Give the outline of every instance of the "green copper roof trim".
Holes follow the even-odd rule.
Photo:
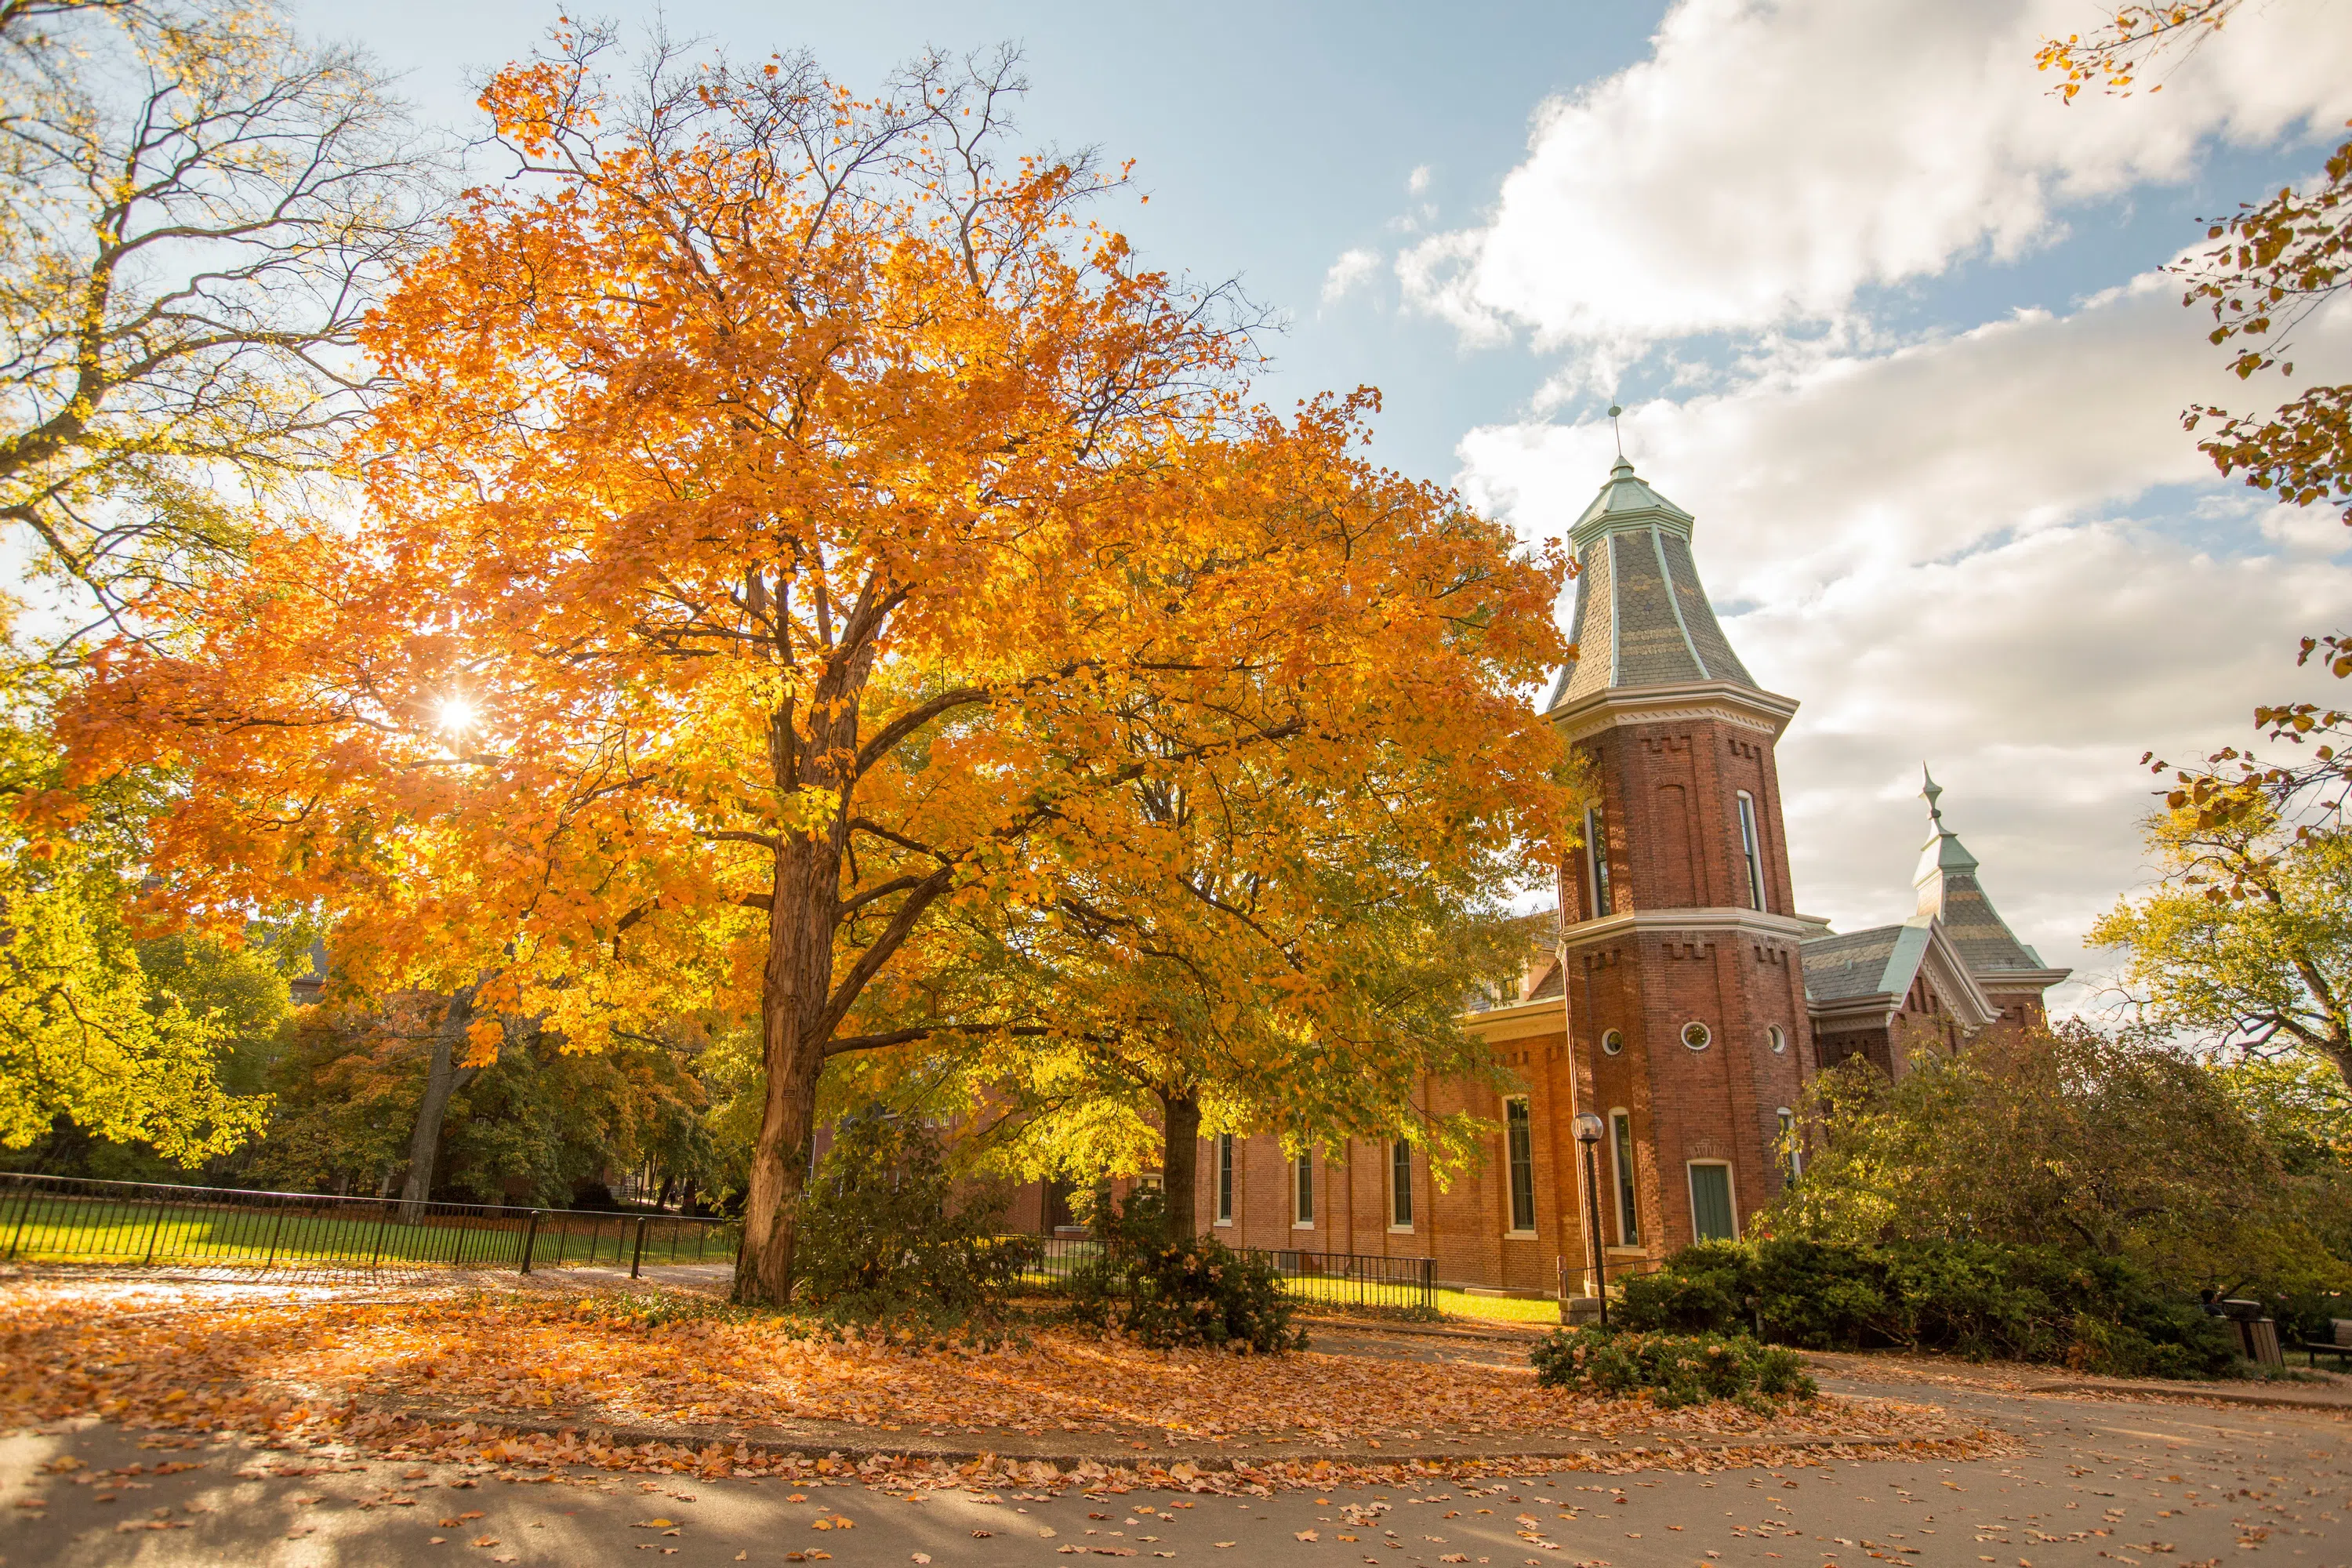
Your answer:
[[[1714,679],[1690,633],[1681,605],[1677,581],[1668,562],[1658,529],[1654,525],[1646,531],[1666,589],[1666,599],[1684,644],[1703,679]]]

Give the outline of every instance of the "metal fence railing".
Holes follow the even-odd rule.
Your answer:
[[[1287,1291],[1303,1301],[1333,1306],[1404,1308],[1433,1311],[1435,1307],[1435,1259],[1428,1257],[1396,1257],[1276,1249],[1262,1255],[1272,1258]]]
[[[440,1267],[514,1269],[627,1261],[634,1278],[646,1263],[730,1261],[740,1242],[740,1222],[663,1214],[562,1210],[194,1187],[0,1173],[0,1230],[5,1260],[127,1264],[196,1264],[280,1268],[313,1267],[359,1268]]]
[[[1240,1248],[1244,1254],[1271,1262],[1286,1292],[1305,1304],[1363,1308],[1392,1308],[1434,1310],[1436,1299],[1435,1259],[1425,1257],[1391,1257],[1284,1249]],[[1090,1237],[1026,1237],[1037,1251],[1027,1271],[1032,1283],[1052,1287],[1066,1282],[1080,1263],[1101,1254],[1101,1244]]]

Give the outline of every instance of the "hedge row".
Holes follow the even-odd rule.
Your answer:
[[[1704,1242],[1675,1254],[1660,1272],[1629,1280],[1612,1317],[1627,1329],[1701,1334],[1755,1333],[1767,1341],[1816,1350],[1907,1348],[2063,1364],[2079,1370],[2124,1375],[2207,1377],[2229,1371],[2236,1353],[2232,1331],[2186,1297],[2164,1291],[2123,1260],[1988,1243],[1948,1242],[1846,1246],[1793,1238],[1754,1243]]]

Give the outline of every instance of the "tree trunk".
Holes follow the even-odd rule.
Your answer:
[[[1186,1093],[1161,1092],[1164,1144],[1162,1168],[1166,1212],[1171,1237],[1188,1240],[1200,1234],[1197,1220],[1197,1172],[1201,1114],[1197,1100]]]
[[[814,1105],[824,1040],[814,1037],[831,982],[832,952],[830,921],[813,933],[803,892],[814,877],[816,845],[792,835],[778,856],[779,869],[770,915],[770,941],[762,989],[763,1063],[766,1081],[761,1122],[750,1165],[743,1245],[735,1287],[737,1301],[783,1306],[790,1300],[797,1226],[796,1205],[805,1184],[814,1130]],[[837,880],[823,889],[829,906]],[[826,867],[837,879],[837,860]]]
[[[751,1163],[734,1295],[742,1303],[783,1305],[790,1301],[797,1226],[796,1207],[808,1176],[819,1078],[835,1026],[835,950],[859,755],[859,710],[884,623],[901,597],[877,574],[867,580],[812,692],[771,714],[768,745],[771,768],[779,793],[829,792],[841,803],[822,831],[782,829],[776,838],[761,994],[762,1060],[766,1082],[761,1120]],[[900,898],[885,931],[859,956],[844,984],[843,1008],[898,948],[927,907],[950,885],[942,869]]]
[[[413,1225],[421,1220],[430,1190],[449,1099],[474,1076],[477,1069],[460,1066],[467,1027],[471,1022],[474,988],[468,985],[450,996],[443,1020],[435,1032],[425,1093],[419,1106],[401,1199],[402,1222]]]

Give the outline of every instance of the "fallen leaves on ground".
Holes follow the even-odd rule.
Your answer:
[[[1727,1404],[1663,1412],[1646,1402],[1538,1388],[1523,1369],[1316,1354],[1250,1358],[1204,1351],[1159,1352],[1059,1327],[991,1349],[919,1349],[872,1340],[816,1338],[792,1320],[690,1318],[650,1326],[538,1297],[485,1296],[470,1300],[257,1303],[192,1313],[113,1313],[89,1300],[25,1302],[0,1312],[0,1354],[21,1371],[0,1406],[39,1420],[76,1411],[186,1422],[254,1405],[350,1401],[414,1405],[479,1417],[557,1417],[583,1424],[731,1426],[818,1420],[866,1427],[1122,1435],[1155,1431],[1177,1439],[1319,1441],[1560,1433],[1605,1438],[1643,1434],[1843,1438],[1916,1436],[1931,1411],[1894,1402],[1827,1400],[1763,1417]]]
[[[1709,1468],[1747,1461],[1687,1447],[1693,1440],[1743,1443],[1760,1452],[1788,1439],[1856,1441],[1920,1454],[1969,1447],[1978,1436],[1921,1405],[1830,1398],[1762,1417],[1728,1405],[1678,1410],[1538,1387],[1522,1369],[1300,1353],[1275,1358],[1153,1350],[1055,1327],[992,1349],[928,1347],[814,1336],[792,1320],[698,1315],[655,1324],[542,1296],[516,1294],[403,1300],[244,1300],[157,1308],[151,1291],[130,1311],[87,1291],[23,1294],[0,1306],[0,1424],[97,1415],[131,1426],[359,1442],[404,1457],[506,1465],[593,1465],[673,1473],[868,1476],[866,1468],[724,1442],[616,1444],[598,1434],[609,1426],[833,1422],[862,1428],[856,1447],[887,1449],[889,1431],[1157,1432],[1226,1447],[1242,1469],[1203,1489],[1253,1490],[1265,1484],[1339,1485],[1346,1475],[1390,1475],[1400,1468],[1265,1453],[1268,1446],[1392,1436],[1436,1444],[1452,1438],[1538,1435],[1650,1442],[1643,1464]],[[888,1466],[898,1473],[971,1476],[974,1468],[913,1458]],[[1034,1462],[1005,1472],[1024,1485],[1062,1481],[1055,1466]],[[571,1427],[553,1436],[500,1432],[499,1417]],[[851,1529],[848,1519],[831,1515],[816,1528]],[[1095,1477],[1137,1472],[1088,1465]]]

